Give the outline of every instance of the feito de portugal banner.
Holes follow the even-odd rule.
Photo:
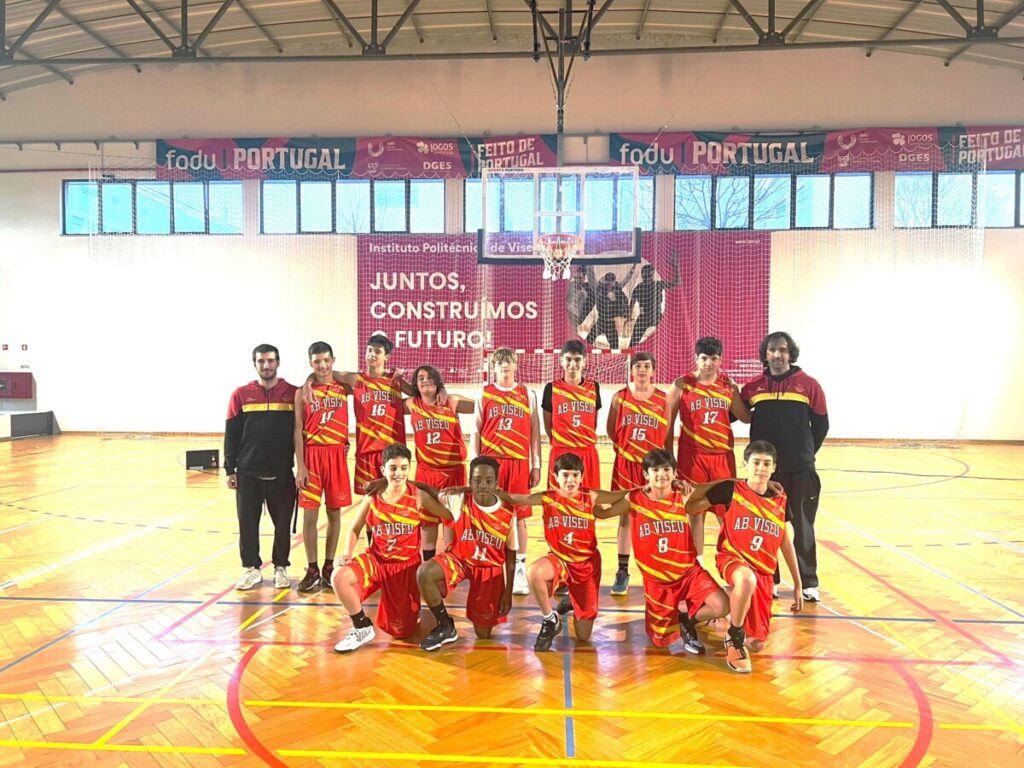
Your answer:
[[[555,136],[535,134],[501,137],[459,138],[385,137],[318,139],[274,138],[175,140],[159,139],[156,144],[158,178],[175,180],[202,179],[332,179],[461,178],[479,176],[483,168],[524,167],[543,167],[557,165],[557,141]]]
[[[409,369],[428,363],[441,371],[446,382],[456,385],[480,383],[485,350],[506,346],[529,351],[556,348],[569,338],[581,338],[589,348],[648,350],[656,355],[659,381],[669,381],[693,368],[693,342],[702,335],[718,336],[725,345],[724,368],[740,382],[761,372],[756,349],[767,330],[770,253],[769,232],[696,232],[646,233],[643,237],[640,264],[599,265],[577,262],[570,280],[544,281],[541,265],[477,264],[475,237],[435,235],[359,236],[357,249],[358,331],[361,340],[383,331],[397,346],[390,361],[394,367]],[[541,384],[539,359],[526,356],[520,366],[520,380]]]

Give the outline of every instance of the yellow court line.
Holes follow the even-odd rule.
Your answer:
[[[24,741],[0,740],[0,747],[10,747],[22,749],[34,748],[46,749],[121,752],[137,752],[222,755],[244,755],[248,754],[245,749],[230,747],[183,747],[164,745],[117,745],[86,743],[54,742]]]
[[[290,588],[286,589],[282,589],[277,596],[274,597],[271,605],[264,606],[254,613],[234,630],[239,634],[252,624],[256,619],[271,608],[273,603],[276,603],[286,597],[290,594]]]
[[[0,700],[15,700],[44,702],[97,703],[137,703],[160,704],[195,705],[206,704],[224,707],[224,702],[220,700],[195,698],[175,698],[139,697],[72,695],[52,695],[36,693],[24,693],[18,694],[0,693]]]
[[[916,725],[910,722],[876,721],[835,719],[798,718],[767,716],[721,715],[697,713],[681,713],[545,708],[471,706],[467,705],[427,705],[339,702],[311,702],[247,700],[243,703],[248,707],[307,708],[395,711],[481,713],[493,714],[514,714],[536,716],[622,718],[761,723],[892,728],[912,729]]]
[[[286,757],[335,758],[355,760],[429,762],[452,763],[484,763],[504,765],[528,765],[545,766],[560,765],[583,766],[595,766],[599,768],[724,768],[724,764],[711,764],[671,763],[639,761],[604,760],[573,757],[522,757],[461,755],[445,754],[410,753],[356,752],[317,750],[277,750],[277,754]]]
[[[197,667],[208,659],[218,648],[213,647],[183,670],[174,678],[160,689],[153,698],[153,702],[146,702],[142,703],[95,742],[95,746],[101,746],[105,744],[115,735],[123,729],[164,694],[176,685]]]
[[[938,729],[951,730],[991,731],[1010,732],[1017,732],[1024,735],[1024,725],[1004,725],[1006,726],[983,724],[953,723],[942,723],[938,724]]]

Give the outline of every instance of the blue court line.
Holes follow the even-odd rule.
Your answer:
[[[572,654],[566,653],[563,657],[563,678],[564,700],[564,709],[569,710],[573,709],[571,673]],[[565,716],[565,749],[567,758],[575,758],[574,720],[572,716]],[[568,630],[568,621],[563,620],[563,637],[567,643],[569,639]]]
[[[135,604],[198,605],[205,601],[197,599],[171,599],[155,598],[145,599],[141,596],[153,591],[154,587],[134,598],[51,597],[43,596],[0,596],[0,602],[113,603],[120,605]],[[797,614],[782,612],[773,614],[773,619],[789,619],[805,621],[865,621],[903,623],[937,623],[937,619],[929,617],[900,617],[803,613]],[[219,605],[264,607],[269,606],[312,608],[341,608],[340,602],[303,602],[260,600],[220,600]],[[951,618],[952,623],[1003,626],[1024,625],[1024,620],[1013,620],[970,618]],[[644,608],[611,608],[602,608],[604,614],[644,614]],[[518,612],[537,612],[537,607],[529,605],[514,606],[510,610]],[[465,611],[466,605],[445,603],[447,608]],[[377,607],[377,602],[369,601],[364,603],[364,607]],[[158,587],[168,582],[162,582]]]
[[[122,600],[104,612],[79,624],[55,638],[0,667],[1,674],[84,629],[98,622],[129,604],[162,587],[174,580],[188,573],[202,563],[220,556],[227,547],[200,562],[189,566],[181,571],[148,588],[134,597],[127,600]]]

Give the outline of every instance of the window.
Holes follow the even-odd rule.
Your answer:
[[[754,176],[753,189],[753,229],[779,230],[790,229],[792,177],[788,174],[760,174]]]
[[[329,181],[313,181],[299,183],[299,231],[303,233],[317,233],[332,232],[334,228],[334,204],[332,200],[333,184]]]
[[[711,228],[712,198],[712,176],[677,176],[675,182],[675,230],[706,230]]]
[[[974,173],[938,173],[937,178],[937,192],[935,209],[937,226],[950,226],[967,227],[971,226],[974,219],[973,213],[974,193]]]
[[[371,182],[367,180],[340,180],[335,182],[335,211],[336,231],[340,233],[370,233],[370,198]]]
[[[187,234],[242,234],[243,185],[239,181],[181,182],[138,180],[69,181],[64,181],[63,233],[68,235],[91,234],[131,234],[150,235]]]
[[[867,229],[873,226],[873,176],[869,173],[836,173],[833,178],[833,219],[832,226],[836,229]]]
[[[831,180],[829,175],[808,174],[795,176],[795,228],[826,228],[830,226]]]
[[[417,180],[409,183],[409,231],[417,233],[443,233],[445,228],[445,180]]]
[[[894,200],[894,226],[898,228],[931,227],[933,223],[932,173],[927,172],[896,172],[895,177]]]
[[[1014,227],[1015,201],[1018,193],[1016,187],[1019,174],[1014,171],[995,171],[978,174],[977,207],[979,225],[986,227]]]

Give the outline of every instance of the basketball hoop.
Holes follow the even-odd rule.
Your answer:
[[[563,233],[552,233],[538,236],[534,251],[542,256],[544,263],[543,279],[559,280],[559,276],[566,281],[570,278],[570,266],[572,259],[582,251],[583,241],[581,237],[573,234]]]

